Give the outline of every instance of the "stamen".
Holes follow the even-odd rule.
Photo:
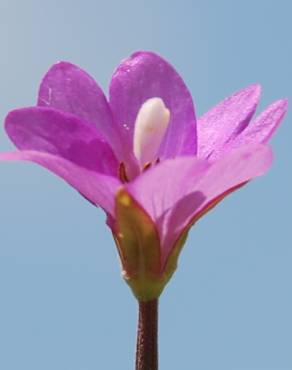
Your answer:
[[[123,162],[121,162],[118,169],[118,176],[123,183],[128,182],[129,182],[127,175],[125,166]]]
[[[141,170],[146,165],[154,163],[157,159],[159,149],[165,135],[170,118],[170,112],[166,107],[162,99],[155,97],[150,99],[149,99],[143,104],[138,113],[135,124],[133,145],[134,153],[140,164]]]
[[[143,168],[143,171],[145,171],[151,167],[151,163],[149,162],[145,164]]]

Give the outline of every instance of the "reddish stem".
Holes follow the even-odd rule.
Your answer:
[[[136,359],[136,370],[158,370],[158,343],[157,339],[158,329],[158,299],[146,302],[139,302],[139,317],[137,338]]]

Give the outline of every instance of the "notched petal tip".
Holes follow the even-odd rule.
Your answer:
[[[284,98],[276,101],[269,105],[261,114],[257,116],[237,138],[232,142],[228,145],[232,148],[240,147],[240,146],[253,143],[262,143],[266,144],[271,138],[283,120],[288,108],[288,99]]]
[[[199,156],[211,159],[213,159],[218,156],[218,153],[223,152],[225,147],[229,142],[234,140],[238,136],[246,129],[256,110],[261,94],[261,86],[258,84],[252,84],[236,92],[223,100],[201,117],[198,122],[198,130]]]

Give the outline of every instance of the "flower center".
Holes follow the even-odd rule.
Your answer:
[[[136,118],[133,139],[133,146],[134,154],[138,161],[141,169],[146,168],[158,160],[158,152],[165,135],[170,119],[170,112],[166,107],[162,99],[157,97],[154,97],[144,102],[139,111]]]

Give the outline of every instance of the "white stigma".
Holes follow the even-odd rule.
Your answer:
[[[158,159],[157,154],[166,132],[170,118],[170,112],[166,107],[162,99],[157,97],[149,99],[141,106],[136,118],[133,139],[134,153],[140,164],[141,168],[150,163],[150,164],[154,162]]]

